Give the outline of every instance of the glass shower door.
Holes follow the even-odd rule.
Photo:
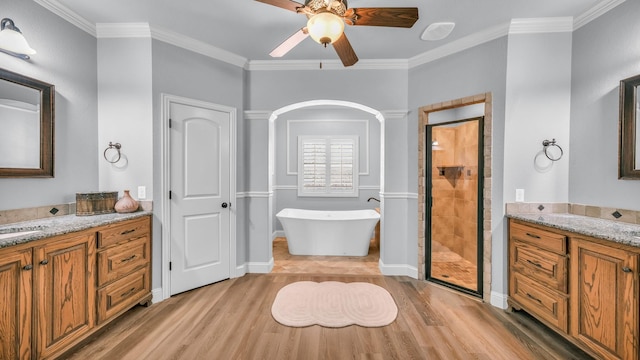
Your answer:
[[[482,295],[482,181],[483,177],[482,154],[483,145],[482,141],[483,117],[427,125],[427,144],[431,144],[431,150],[427,152],[426,176],[427,194],[426,211],[427,217],[425,235],[427,242],[426,276],[428,280],[452,287],[476,295]]]

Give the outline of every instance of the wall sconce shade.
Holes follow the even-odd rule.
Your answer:
[[[342,18],[330,12],[321,12],[311,17],[308,21],[307,26],[309,34],[315,41],[326,46],[326,45],[334,42],[342,36],[344,29],[344,22]]]
[[[37,52],[30,47],[19,28],[15,26],[14,22],[10,18],[5,18],[0,21],[0,51],[25,60],[31,59],[29,55],[33,55]]]

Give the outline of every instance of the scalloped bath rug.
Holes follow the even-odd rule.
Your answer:
[[[374,284],[360,282],[346,283],[331,281],[321,282],[301,281],[286,285],[277,293],[271,310],[273,318],[282,325],[294,327],[304,327],[314,325],[337,328],[352,325],[357,325],[365,327],[382,327],[390,324],[396,319],[398,310],[395,301],[387,290]]]

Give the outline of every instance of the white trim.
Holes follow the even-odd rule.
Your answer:
[[[266,192],[261,192],[255,191],[253,192],[244,192],[244,198],[269,198],[273,196],[273,192],[272,191]]]
[[[408,110],[383,110],[381,112],[386,120],[401,120],[406,118],[409,112]]]
[[[151,38],[151,29],[148,23],[96,23],[96,36],[98,39],[105,38]]]
[[[409,68],[407,59],[361,59],[354,65],[348,68],[343,65],[341,61],[337,60],[253,60],[249,61],[245,69],[249,71],[282,71],[305,70],[312,70],[321,71],[336,70],[340,71],[352,69],[353,70],[406,70]]]
[[[365,150],[366,158],[364,171],[358,173],[359,176],[366,176],[370,175],[370,126],[369,119],[327,119],[295,120],[286,120],[286,175],[291,176],[297,176],[298,174],[297,167],[295,172],[290,168],[291,156],[291,148],[290,146],[291,132],[290,128],[292,123],[314,123],[337,122],[343,123],[344,122],[361,122],[365,123]]]
[[[551,17],[547,18],[520,18],[512,19],[509,29],[509,34],[527,34],[548,33],[569,32],[573,32],[573,17]]]
[[[627,0],[603,0],[591,8],[580,15],[576,16],[574,20],[574,24],[573,29],[574,31],[578,29],[599,17],[603,15],[610,10],[625,2]]]
[[[274,191],[282,190],[291,191],[296,190],[298,189],[296,185],[276,185],[272,187]],[[360,187],[359,185],[359,190],[379,190],[381,186],[377,185],[361,185]]]
[[[277,230],[272,233],[272,241],[279,237],[285,237],[286,235],[284,231],[285,230]]]
[[[171,242],[171,210],[168,195],[170,187],[170,134],[169,127],[170,107],[172,103],[201,107],[207,109],[228,113],[230,118],[229,144],[230,150],[230,166],[229,183],[230,201],[233,205],[236,201],[237,145],[237,109],[230,107],[168,94],[162,92],[161,97],[161,176],[160,195],[162,227],[162,270],[163,298],[169,298],[171,294],[171,278],[169,269]],[[237,249],[237,216],[235,211],[229,211],[229,239],[230,243],[229,250],[229,273],[231,278],[241,276],[236,273]]]
[[[229,64],[244,68],[248,61],[246,58],[198,40],[167,30],[161,29],[156,27],[152,27],[151,30],[152,37],[157,40],[185,49]]]
[[[383,199],[418,199],[418,194],[416,193],[410,193],[390,192],[386,192],[384,193],[380,193],[380,197]]]
[[[405,264],[401,264],[387,265],[384,264],[381,257],[379,261],[379,268],[382,274],[386,276],[407,276],[418,280],[418,270],[416,267]]]
[[[96,26],[72,10],[55,0],[34,0],[35,2],[66,21],[91,35],[96,37]]]
[[[272,115],[272,111],[253,111],[247,110],[243,112],[244,116],[244,120],[269,120],[270,116]]]
[[[241,264],[236,267],[236,272],[235,270],[236,277],[241,277],[247,274],[247,265],[245,264]]]
[[[266,274],[271,272],[274,266],[274,261],[273,257],[272,257],[269,262],[250,262],[246,264],[247,273],[257,273]]]
[[[162,287],[158,287],[160,288],[153,289],[151,293],[152,294],[152,298],[151,300],[152,304],[155,304],[161,302],[166,299],[163,296],[163,289]]]
[[[505,23],[475,33],[451,42],[439,47],[413,57],[409,59],[409,67],[414,68],[445,57],[474,47],[487,42],[506,36],[509,30],[509,23]]]
[[[507,309],[508,307],[508,301],[507,303],[508,296],[505,294],[500,293],[493,291],[491,291],[491,293],[490,302],[492,306],[502,309]]]
[[[408,59],[362,59],[352,67],[345,68],[339,60],[250,60],[238,55],[211,45],[177,33],[154,27],[150,29],[152,38],[161,41],[243,68],[249,71],[302,70],[314,70],[318,71],[337,70],[341,71],[350,70],[407,70],[436,60],[507,35],[509,34],[510,23],[505,23],[480,31]],[[97,35],[96,25],[92,23],[56,0],[33,0],[38,4],[96,38]],[[590,9],[574,18],[573,27],[574,31],[601,16],[610,10],[625,2],[625,0],[602,0]]]

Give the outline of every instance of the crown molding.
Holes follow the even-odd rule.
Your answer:
[[[109,38],[151,38],[151,29],[148,23],[98,23],[96,26],[96,36],[98,39]]]
[[[269,120],[270,116],[272,115],[273,111],[248,110],[247,110],[243,112],[244,114],[244,119],[247,120]]]
[[[303,70],[393,70],[408,70],[408,61],[403,59],[390,59],[370,60],[360,60],[354,65],[350,67],[344,67],[342,63],[338,60],[257,60],[249,61],[245,69],[249,71],[280,71]]]
[[[509,29],[509,34],[527,34],[548,33],[569,32],[573,32],[573,23],[574,25],[573,17],[554,17],[550,18],[524,18],[512,19]]]
[[[406,110],[382,110],[380,111],[383,116],[384,116],[385,120],[401,120],[407,117],[410,111]]]
[[[572,29],[568,30],[568,18],[513,19],[510,23],[495,26],[465,37],[418,55],[409,59],[361,60],[352,67],[345,68],[339,60],[318,61],[314,60],[257,60],[251,61],[241,56],[177,33],[153,27],[146,29],[140,24],[93,24],[56,0],[33,0],[38,4],[89,34],[97,38],[136,37],[148,37],[148,30],[152,38],[182,48],[252,71],[305,70],[407,70],[445,57],[510,34],[574,31],[601,16],[627,0],[602,0],[593,7],[573,19]]]
[[[151,27],[151,34],[152,38],[157,40],[201,54],[239,67],[244,68],[248,61],[246,58],[233,53],[208,44],[204,42],[170,31],[155,27]]]
[[[96,30],[96,26],[92,23],[82,17],[78,14],[67,7],[55,0],[35,0],[33,1],[45,8],[51,12],[59,16],[68,22],[95,37],[97,36]]]
[[[409,59],[409,68],[413,68],[442,58],[499,38],[508,35],[509,29],[509,23],[496,26],[487,29],[456,40],[434,49],[413,57]]]
[[[574,31],[578,29],[592,21],[601,16],[610,10],[625,2],[627,0],[603,0],[590,9],[575,18],[574,25],[573,29]]]

